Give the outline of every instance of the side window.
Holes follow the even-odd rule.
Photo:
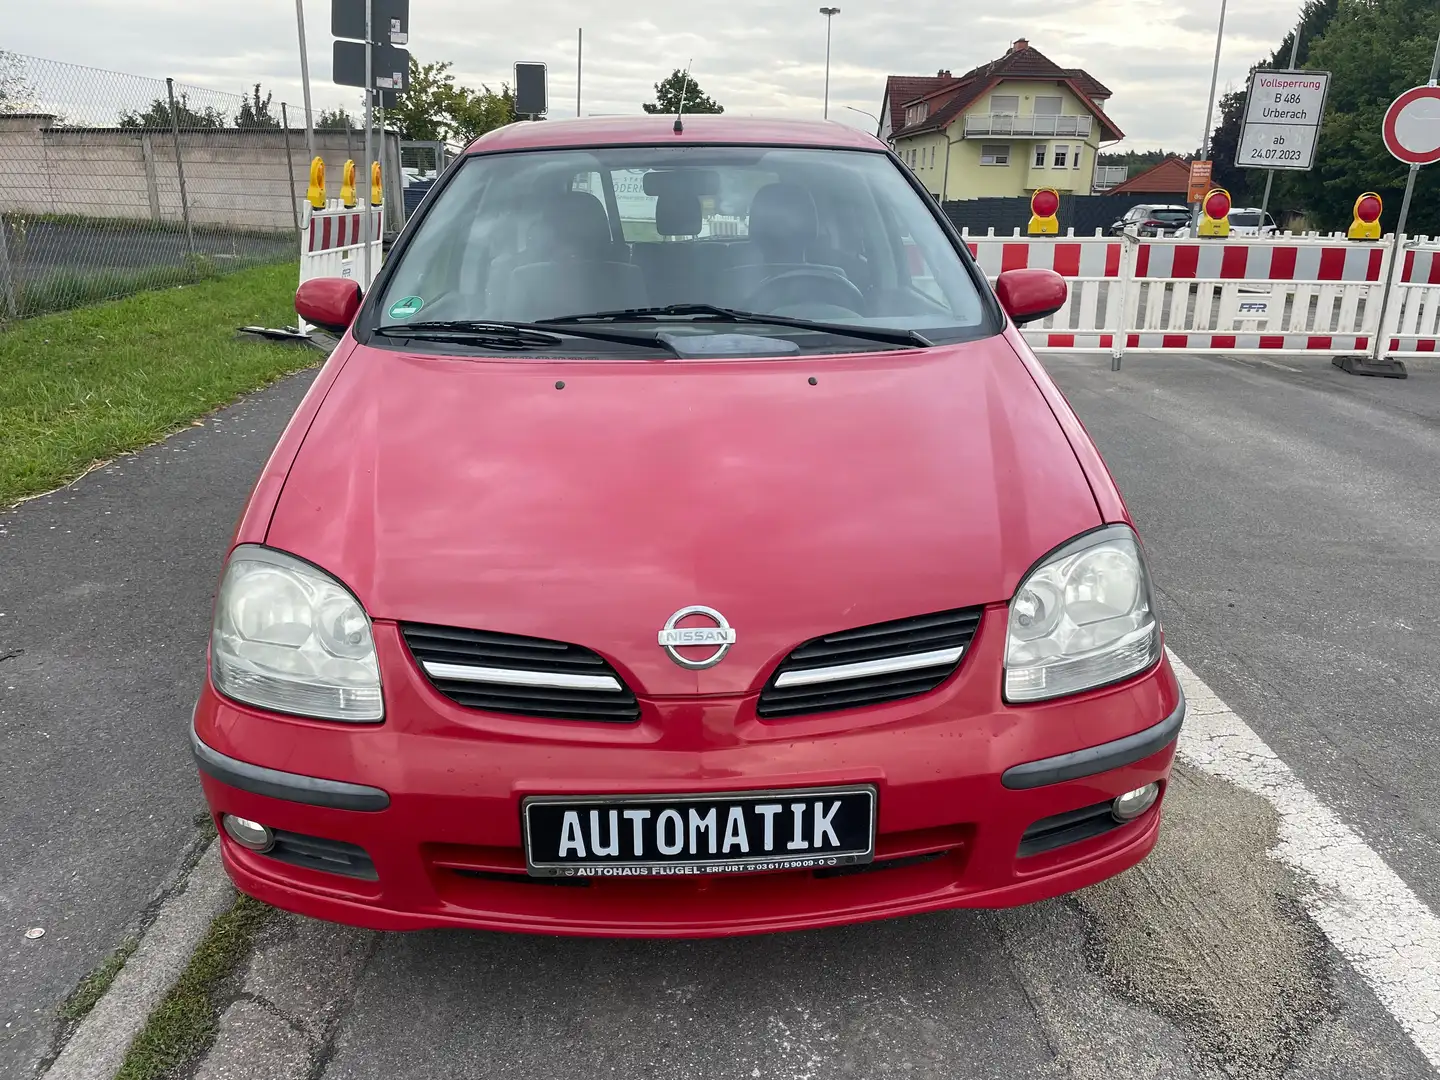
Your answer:
[[[1037,168],[1044,168],[1046,164],[1047,150],[1046,144],[1042,144],[1035,145],[1033,165]],[[1057,165],[1061,163],[1057,159]]]

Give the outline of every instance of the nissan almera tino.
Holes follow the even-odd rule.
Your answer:
[[[1115,485],[1085,432],[1015,327],[1061,308],[1066,283],[1049,271],[1009,271],[990,287],[939,208],[879,141],[840,125],[709,118],[606,119],[512,125],[481,138],[435,185],[364,296],[349,278],[305,281],[296,310],[341,337],[253,488],[218,587],[207,682],[194,714],[193,746],[230,875],[244,893],[307,915],[386,930],[454,926],[567,934],[678,936],[777,931],[957,907],[1020,905],[1090,885],[1136,864],[1154,847],[1184,701],[1164,653],[1144,556]]]

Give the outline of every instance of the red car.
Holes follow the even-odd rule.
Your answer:
[[[1153,848],[1185,703],[1165,655],[1143,554],[1115,485],[1085,431],[1014,327],[1059,310],[1067,288],[1051,271],[1008,271],[992,291],[938,206],[879,141],[837,123],[645,117],[515,124],[484,136],[442,177],[397,242],[367,296],[345,278],[305,281],[296,310],[342,337],[277,446],[242,515],[217,598],[207,684],[194,713],[193,746],[230,875],[244,893],[309,916],[389,930],[450,926],[565,934],[684,936],[791,930],[949,908],[1025,904],[1095,883],[1136,864]]]

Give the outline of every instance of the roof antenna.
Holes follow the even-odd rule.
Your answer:
[[[689,68],[693,62],[693,58],[686,61],[687,65],[682,77],[682,84],[679,105],[676,118],[673,125],[673,132],[676,134],[683,134],[683,125],[682,121],[686,90],[688,90],[688,74]]]

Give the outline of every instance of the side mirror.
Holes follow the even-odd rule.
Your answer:
[[[345,333],[361,307],[362,294],[358,283],[348,278],[316,278],[300,284],[295,297],[295,311],[304,320],[335,334]]]
[[[1061,275],[1051,270],[1039,269],[1018,269],[1002,272],[998,277],[995,290],[1001,305],[1017,326],[1041,319],[1055,313],[1065,304],[1068,293],[1067,283]]]

